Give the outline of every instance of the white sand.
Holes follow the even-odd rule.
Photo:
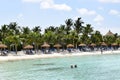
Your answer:
[[[20,60],[34,59],[43,58],[51,58],[60,57],[64,57],[77,56],[90,55],[101,55],[101,52],[100,51],[90,52],[79,52],[65,53],[67,54],[63,53],[59,53],[45,54],[40,54],[30,55],[26,55],[22,52],[24,51],[20,51],[19,53],[18,51],[18,55],[12,55],[4,56],[0,56],[0,61],[7,61]],[[113,54],[118,53],[116,54],[120,53],[120,50],[115,50],[117,51],[103,51],[102,55],[103,54]]]

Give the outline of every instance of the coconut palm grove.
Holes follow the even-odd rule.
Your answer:
[[[20,50],[22,50],[24,46],[29,45],[33,45],[35,51],[40,50],[42,45],[45,43],[49,44],[51,49],[52,48],[53,48],[55,44],[59,44],[62,45],[62,48],[66,49],[68,44],[73,44],[75,49],[79,47],[79,44],[86,44],[88,46],[95,43],[96,47],[100,47],[102,43],[106,44],[108,46],[106,47],[117,46],[118,48],[120,41],[120,37],[117,33],[113,33],[108,29],[109,30],[108,33],[106,31],[106,35],[102,35],[100,31],[94,29],[91,24],[84,23],[84,20],[83,22],[81,16],[80,18],[76,18],[78,19],[74,21],[73,19],[67,19],[65,20],[65,24],[59,25],[61,26],[50,26],[46,28],[45,28],[43,32],[42,33],[41,28],[40,26],[36,26],[32,29],[29,28],[29,26],[20,26],[16,23],[18,22],[10,22],[9,24],[5,24],[1,25],[0,34],[0,38],[1,44],[3,44],[7,45],[7,49],[11,51],[15,50],[17,55],[17,51]],[[86,26],[83,26],[84,25]]]

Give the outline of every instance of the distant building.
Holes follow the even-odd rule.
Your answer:
[[[106,34],[105,36],[114,36],[114,34],[109,30]]]

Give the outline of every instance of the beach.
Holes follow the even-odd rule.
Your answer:
[[[61,57],[65,57],[78,56],[91,55],[98,55],[111,54],[119,54],[120,52],[120,50],[117,50],[113,51],[103,51],[101,54],[101,51],[85,52],[77,52],[65,53],[61,52],[63,53],[59,53],[45,54],[40,53],[42,54],[27,55],[23,53],[25,52],[21,51],[19,51],[17,55],[12,55],[4,56],[0,56],[0,61],[9,61],[22,60],[34,59],[47,58],[52,58]]]

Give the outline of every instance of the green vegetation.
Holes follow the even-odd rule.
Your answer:
[[[32,29],[31,29],[28,27],[21,27],[15,22],[11,22],[11,23],[7,25],[7,24],[2,25],[0,31],[0,41],[8,46],[8,49],[11,49],[11,47],[14,47],[16,51],[16,55],[17,54],[17,50],[21,50],[23,47],[24,46],[29,44],[34,45],[35,51],[36,52],[44,42],[46,42],[52,46],[55,44],[59,43],[60,44],[63,46],[66,46],[68,44],[72,44],[76,47],[75,48],[81,43],[87,44],[88,45],[92,43],[95,43],[96,45],[100,45],[101,42],[105,42],[106,44],[110,45],[114,43],[120,44],[120,37],[116,34],[118,33],[111,35],[102,35],[99,31],[95,31],[92,26],[91,24],[85,24],[85,26],[83,26],[84,22],[80,19],[82,18],[78,18],[78,19],[74,21],[71,19],[69,19],[65,20],[65,24],[63,25],[57,26],[59,27],[51,26],[49,27],[44,30],[44,33],[41,33],[41,29],[40,26],[36,26]]]

